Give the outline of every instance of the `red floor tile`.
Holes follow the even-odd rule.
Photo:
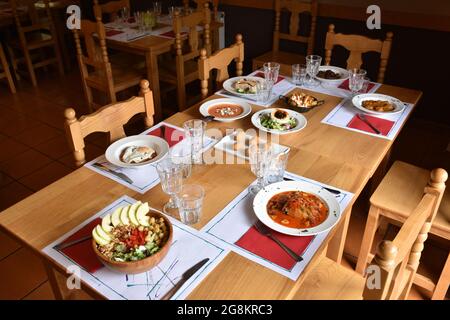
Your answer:
[[[21,184],[17,182],[12,182],[1,188],[0,189],[0,212],[27,197],[33,193],[33,191],[27,188]]]
[[[48,165],[20,179],[19,182],[28,188],[34,191],[37,191],[43,188],[70,173],[72,170],[58,162],[54,161]]]
[[[11,177],[15,179],[19,179],[31,173],[32,173],[53,161],[48,157],[30,148],[29,150],[5,161],[0,163],[0,170],[4,172]]]

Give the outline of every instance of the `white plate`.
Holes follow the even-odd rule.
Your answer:
[[[249,114],[251,113],[252,109],[250,105],[244,101],[239,100],[237,99],[226,98],[222,98],[218,99],[215,99],[207,101],[200,106],[199,110],[202,115],[206,117],[211,115],[208,113],[208,109],[216,105],[221,104],[231,104],[238,105],[243,109],[242,113],[234,117],[228,118],[215,117],[214,120],[220,121],[223,122],[231,122],[245,117]]]
[[[269,133],[282,135],[297,132],[303,129],[307,124],[307,120],[304,116],[297,112],[289,109],[275,108],[268,108],[270,109],[265,109],[257,112],[253,114],[251,120],[254,126],[261,130]],[[297,126],[288,130],[282,131],[274,129],[269,129],[261,125],[260,116],[264,114],[269,114],[276,109],[280,109],[288,112],[290,116],[295,118],[297,122]]]
[[[249,157],[245,154],[245,150],[235,150],[232,146],[236,143],[233,137],[236,133],[228,135],[227,135],[220,140],[214,147],[215,148],[223,151],[237,156],[246,160],[249,160]],[[276,153],[288,152],[290,149],[289,147],[278,144],[272,143],[273,151]],[[252,137],[252,136],[248,134],[246,134],[247,139]]]
[[[159,161],[163,159],[167,154],[169,150],[169,146],[167,142],[162,138],[150,135],[136,135],[123,138],[111,144],[107,149],[105,153],[105,156],[108,162],[117,166],[122,167],[138,167],[148,165]],[[130,146],[147,146],[152,148],[157,152],[157,156],[150,160],[141,163],[135,164],[128,164],[122,161],[120,157],[125,148]]]
[[[236,82],[241,79],[246,79],[255,81],[260,82],[258,81],[264,80],[263,79],[259,77],[247,76],[238,76],[240,77],[235,77],[227,79],[223,84],[223,89],[227,91],[232,94],[243,97],[251,99],[256,100],[256,94],[252,94],[248,93],[246,94],[237,92],[234,87],[235,82]]]
[[[316,76],[316,78],[322,82],[327,83],[331,83],[335,84],[340,83],[344,80],[348,78],[349,78],[349,72],[345,69],[339,67],[333,66],[328,66],[324,65],[319,67],[319,71],[323,71],[330,70],[341,75],[341,78],[337,79],[326,79]]]
[[[381,115],[389,115],[396,114],[402,112],[405,106],[400,100],[391,96],[381,94],[371,93],[366,94],[360,94],[353,97],[352,102],[355,107],[366,113]],[[366,100],[384,100],[389,102],[394,105],[394,110],[387,112],[381,112],[369,110],[362,106],[362,102]]]
[[[336,199],[331,193],[319,186],[303,181],[284,181],[272,184],[271,184],[262,189],[255,197],[253,203],[253,208],[258,219],[268,227],[274,230],[284,234],[296,236],[308,236],[318,234],[326,231],[332,228],[339,221],[341,214],[339,204]],[[267,204],[272,197],[276,194],[288,191],[301,191],[310,193],[318,197],[327,205],[329,210],[327,218],[320,224],[314,227],[305,229],[301,229],[286,227],[279,224],[272,220],[268,214],[266,208]]]

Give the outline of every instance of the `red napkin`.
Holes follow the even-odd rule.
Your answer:
[[[123,33],[123,31],[115,30],[110,30],[106,31],[106,36],[109,37],[119,34]]]
[[[391,129],[395,123],[395,122],[388,120],[368,115],[364,115],[370,123],[379,130],[380,130],[383,135],[387,136]],[[372,133],[376,133],[371,127],[357,117],[357,115],[355,115],[352,119],[347,125],[347,127],[356,129]]]
[[[338,88],[346,90],[351,91],[349,88],[349,79],[346,79],[345,81],[340,84]],[[366,93],[370,91],[375,85],[375,83],[371,82],[369,82]]]
[[[161,125],[165,127],[164,138],[168,143],[170,147],[174,146],[184,138],[184,133],[181,131],[172,127],[164,125]],[[161,133],[161,127],[158,127],[147,134],[159,137],[160,137]]]
[[[279,246],[274,241],[260,233],[252,226],[235,244],[247,250],[288,270],[292,269],[297,262],[293,259]],[[301,256],[315,236],[306,236],[302,237],[292,236],[282,234],[275,231],[272,231],[273,236],[277,237],[282,242],[296,253]]]
[[[74,261],[83,268],[90,273],[93,273],[103,267],[103,265],[98,259],[92,247],[92,239],[89,239],[82,242],[73,245],[61,250],[61,252]],[[87,236],[91,234],[94,227],[100,223],[102,219],[98,218],[92,221],[81,229],[66,239],[61,243],[64,243],[78,239]]]
[[[160,34],[160,36],[168,37],[173,38],[175,38],[175,33],[173,31],[170,31]],[[183,36],[187,34],[187,32],[181,32],[181,36]]]
[[[265,78],[265,76],[263,72],[259,72],[254,75],[254,76],[258,77]],[[283,80],[285,78],[282,76],[278,76],[278,78],[275,84],[276,84]]]

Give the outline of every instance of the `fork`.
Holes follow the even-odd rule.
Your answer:
[[[282,249],[292,257],[295,261],[299,262],[303,260],[303,258],[295,253],[295,252],[288,247],[271,233],[270,229],[263,224],[259,221],[257,221],[254,225],[255,229],[261,234],[269,238],[279,245]]]

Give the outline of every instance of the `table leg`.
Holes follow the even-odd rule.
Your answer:
[[[53,268],[49,262],[44,259],[43,260],[43,261],[46,271],[49,283],[50,283],[52,290],[56,300],[63,300],[64,298],[60,285],[59,285],[56,273],[57,271]]]
[[[151,51],[146,52],[147,77],[153,94],[155,113],[155,122],[159,122],[163,117],[162,113],[161,102],[159,82],[159,74],[157,57],[158,55]]]
[[[328,244],[327,257],[331,259],[340,264],[342,259],[348,228],[351,215],[351,208],[349,208],[348,211],[343,218],[344,220],[340,224],[337,229],[333,237]]]

